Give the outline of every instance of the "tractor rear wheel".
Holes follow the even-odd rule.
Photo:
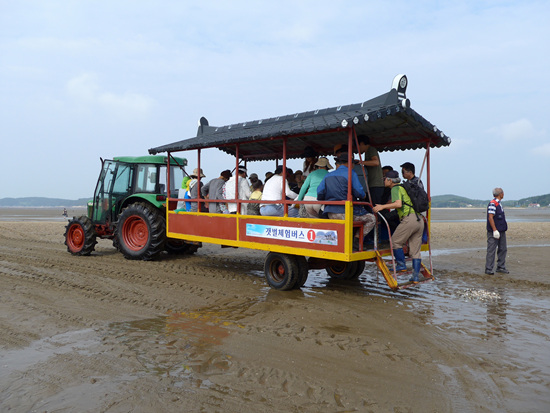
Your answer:
[[[90,255],[97,243],[94,226],[90,218],[86,216],[81,216],[77,218],[73,217],[66,226],[65,239],[65,244],[69,253],[81,256]]]
[[[117,239],[118,248],[127,259],[136,260],[151,260],[157,257],[165,249],[165,219],[155,207],[146,203],[140,202],[128,206],[121,212],[115,232],[115,236]]]
[[[330,265],[325,269],[330,277],[338,279],[344,279],[348,280],[357,278],[361,275],[365,268],[365,261],[355,261],[351,262],[338,262]]]

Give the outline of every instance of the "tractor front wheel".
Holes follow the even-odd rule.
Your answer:
[[[118,248],[127,259],[138,260],[151,260],[157,257],[165,249],[165,222],[164,218],[156,208],[146,203],[140,203],[130,205],[124,209],[120,215],[115,234],[117,240]]]
[[[65,239],[65,244],[69,253],[81,256],[90,255],[97,243],[95,230],[92,221],[86,216],[81,216],[77,218],[73,217],[66,226]]]

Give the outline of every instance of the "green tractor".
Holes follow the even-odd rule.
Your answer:
[[[167,199],[167,158],[163,156],[143,156],[141,157],[117,157],[112,160],[102,160],[102,169],[96,187],[93,200],[88,203],[87,216],[73,217],[66,226],[65,243],[69,252],[74,255],[90,255],[97,243],[97,238],[113,239],[113,244],[127,259],[138,260],[153,260],[164,251],[175,254],[192,254],[200,247],[200,243],[194,243],[166,237],[165,211]],[[187,159],[172,157],[170,161],[170,193],[177,194],[183,178],[186,174],[184,168],[187,164]]]

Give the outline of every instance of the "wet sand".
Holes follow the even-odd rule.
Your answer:
[[[330,412],[343,411],[372,412],[546,412],[550,410],[550,359],[547,351],[550,340],[550,281],[550,224],[546,210],[527,215],[506,210],[510,220],[508,266],[510,275],[484,276],[485,239],[484,212],[467,210],[434,210],[432,233],[435,281],[396,293],[390,291],[373,265],[368,264],[359,281],[337,282],[328,278],[323,271],[312,271],[302,291],[282,292],[269,289],[263,277],[263,252],[206,246],[190,257],[165,257],[155,262],[126,261],[107,240],[100,240],[92,257],[72,257],[63,244],[64,222],[53,209],[49,220],[44,209],[34,218],[1,220],[6,211],[0,208],[0,411],[164,412]]]

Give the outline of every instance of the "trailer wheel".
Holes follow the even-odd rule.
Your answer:
[[[79,218],[73,217],[66,226],[65,239],[65,244],[69,253],[75,255],[83,256],[90,255],[93,250],[94,251],[95,246],[97,243],[95,230],[91,219],[86,216],[80,216]]]
[[[346,280],[358,278],[364,270],[365,266],[365,261],[354,261],[352,262],[338,262],[327,266],[326,270],[329,276],[333,278],[340,279],[346,279]]]
[[[115,232],[115,236],[118,241],[118,248],[127,259],[136,260],[151,260],[157,257],[165,249],[165,222],[164,218],[155,207],[145,203],[136,203],[130,205],[124,209],[120,215],[118,223]]]
[[[296,256],[296,261],[298,265],[299,272],[299,276],[294,287],[295,288],[299,289],[300,288],[306,283],[308,276],[309,269],[309,265],[306,258],[302,256]]]
[[[273,288],[279,290],[290,290],[294,288],[300,276],[300,272],[298,262],[294,256],[286,254],[270,252],[267,256],[264,265],[264,274],[269,285]]]

